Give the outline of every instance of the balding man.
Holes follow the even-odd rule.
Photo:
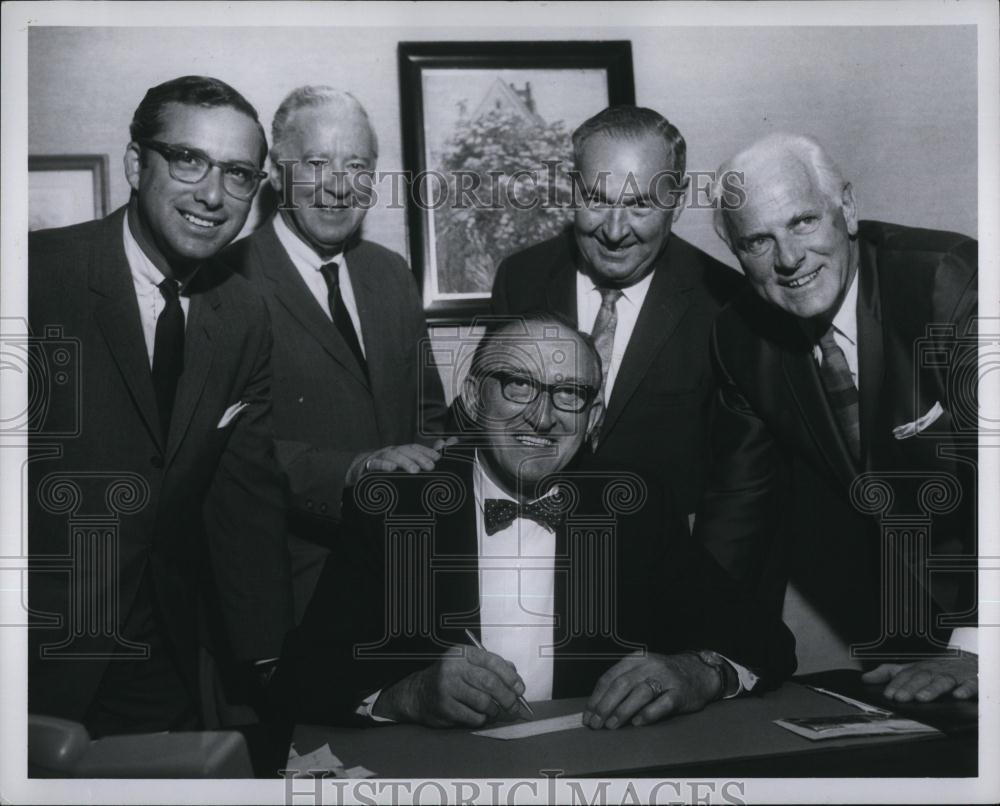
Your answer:
[[[689,712],[755,685],[757,676],[716,653],[748,663],[758,648],[742,645],[740,615],[727,609],[730,581],[691,541],[683,514],[640,474],[600,462],[580,449],[598,421],[601,363],[592,341],[559,317],[542,314],[494,323],[476,349],[463,390],[463,404],[477,425],[468,445],[449,450],[432,474],[378,476],[359,485],[345,509],[344,529],[357,556],[349,576],[329,562],[302,625],[289,638],[280,674],[298,720],[336,721],[355,714],[434,726],[479,725],[505,712],[517,713],[519,695],[529,702],[590,695],[583,723],[594,729],[649,724],[673,714]],[[788,657],[775,652],[776,666],[758,671],[777,681],[789,667]],[[775,633],[775,646],[790,647]],[[474,647],[470,631],[485,649]]]
[[[719,168],[716,229],[743,266],[751,290],[717,318],[712,349],[721,392],[714,432],[713,476],[696,524],[697,533],[730,572],[750,585],[754,595],[779,601],[789,579],[832,636],[851,648],[851,658],[870,668],[864,681],[885,684],[884,695],[897,701],[928,701],[944,695],[970,699],[977,694],[977,656],[958,647],[972,648],[975,630],[951,628],[975,623],[976,483],[975,429],[962,428],[962,411],[975,411],[975,350],[969,384],[961,384],[962,338],[970,336],[977,305],[977,241],[962,235],[858,220],[854,191],[816,141],[799,135],[772,135],[752,145]]]
[[[300,617],[313,590],[340,514],[342,493],[370,471],[430,469],[439,457],[429,433],[439,430],[446,410],[437,368],[429,361],[421,367],[420,344],[427,336],[425,317],[412,275],[403,256],[360,238],[360,230],[372,197],[366,178],[376,167],[378,141],[363,106],[349,93],[324,86],[303,86],[292,91],[280,105],[273,119],[270,182],[280,199],[277,214],[251,236],[233,245],[223,256],[257,286],[268,304],[274,335],[274,403],[276,452],[290,490],[290,539],[295,577],[296,616]]]

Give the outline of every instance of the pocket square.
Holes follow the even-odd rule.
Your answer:
[[[915,421],[893,428],[893,436],[898,440],[909,438],[923,431],[931,425],[945,412],[939,401],[935,402],[933,407]]]
[[[245,402],[237,402],[226,409],[217,426],[217,429],[221,429],[227,427],[249,404]]]

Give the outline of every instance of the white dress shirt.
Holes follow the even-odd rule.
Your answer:
[[[858,271],[855,275],[844,299],[832,322],[834,341],[843,352],[856,389],[859,383],[858,378],[857,309],[858,285]],[[818,365],[823,365],[821,347],[817,344],[813,348],[814,356]]]
[[[636,284],[622,289],[622,295],[615,304],[618,317],[614,337],[611,360],[605,385],[605,399],[610,400],[616,377],[653,277],[652,270]],[[591,334],[602,303],[602,299],[599,289],[586,273],[578,271],[576,277],[576,295],[578,327],[583,332]]]
[[[525,684],[524,698],[529,701],[552,700],[554,660],[555,590],[555,533],[532,519],[517,518],[507,527],[487,537],[484,524],[485,499],[514,500],[493,481],[477,453],[473,474],[478,554],[481,642],[487,650],[513,663]]]
[[[162,273],[145,254],[131,233],[126,214],[123,225],[123,239],[125,255],[130,271],[137,299],[141,323],[150,367],[152,367],[155,342],[155,335],[157,319],[165,307],[166,301],[158,286],[166,277]],[[186,324],[190,301],[189,297],[181,295],[179,300]]]
[[[356,301],[348,269],[346,255],[342,253],[329,260],[325,260],[315,253],[313,249],[294,233],[285,222],[280,213],[274,217],[275,233],[290,259],[321,308],[332,322],[332,313],[329,308],[328,287],[320,269],[324,264],[337,261],[339,284],[342,298],[356,333],[363,355],[367,357]]]

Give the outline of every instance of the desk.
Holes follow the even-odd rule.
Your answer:
[[[851,706],[795,683],[789,683],[766,695],[713,703],[699,713],[674,717],[656,725],[596,731],[585,728],[509,741],[472,736],[469,729],[432,729],[413,725],[355,728],[300,725],[295,732],[296,750],[303,755],[327,743],[346,766],[362,765],[385,778],[538,778],[543,770],[560,770],[568,777],[607,776],[650,777],[709,775],[717,777],[890,776],[942,776],[977,775],[976,730],[961,733],[841,739],[813,743],[772,723],[776,718],[846,715],[858,712]],[[532,704],[538,719],[582,711],[585,698]]]

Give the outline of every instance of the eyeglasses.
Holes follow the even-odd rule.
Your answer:
[[[256,192],[262,179],[267,177],[266,173],[249,164],[214,160],[200,150],[176,146],[156,140],[142,138],[135,141],[141,145],[155,150],[166,159],[170,175],[176,180],[191,184],[197,183],[204,179],[213,167],[220,167],[223,179],[223,187],[228,194],[240,200],[250,200]]]
[[[552,384],[546,384],[524,374],[502,370],[496,370],[485,373],[485,377],[496,379],[499,383],[502,395],[508,401],[524,405],[534,402],[543,390],[549,395],[555,408],[561,411],[576,413],[582,412],[597,396],[599,389],[592,386],[568,382]]]

